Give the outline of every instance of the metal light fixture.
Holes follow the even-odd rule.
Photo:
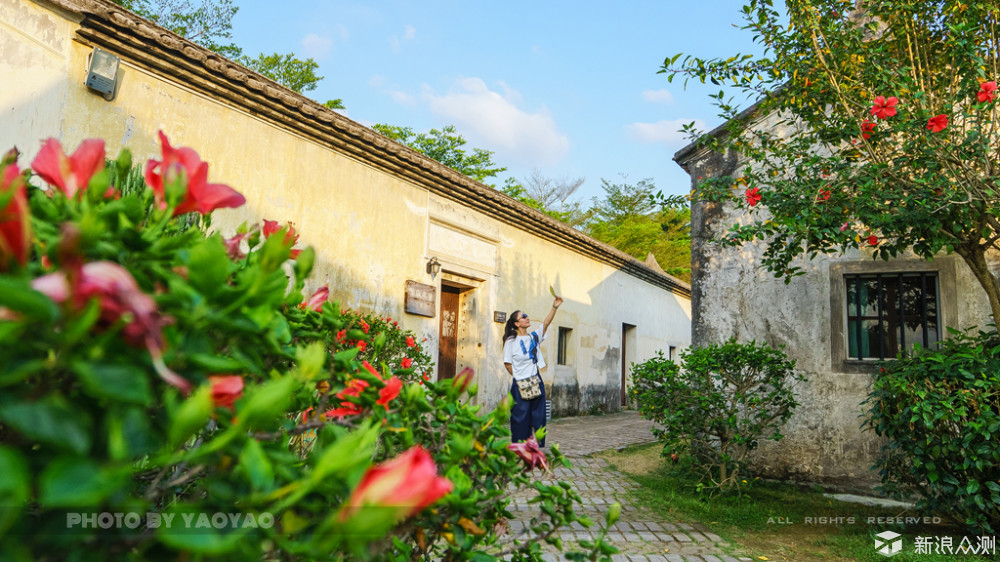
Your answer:
[[[436,257],[431,257],[426,265],[426,269],[427,273],[431,275],[432,278],[436,276],[440,272],[442,267],[440,263]]]
[[[96,47],[90,57],[87,70],[86,86],[102,94],[107,101],[113,100],[117,84],[117,77],[120,59],[119,57]]]

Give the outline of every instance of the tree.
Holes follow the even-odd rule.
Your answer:
[[[200,6],[195,7],[190,0],[113,0],[118,4],[149,20],[253,70],[285,87],[300,93],[314,90],[323,77],[316,74],[319,65],[311,58],[301,60],[292,53],[284,54],[275,53],[268,55],[261,53],[255,59],[242,53],[242,49],[232,42],[224,43],[220,41],[231,39],[232,21],[239,8],[233,5],[232,0],[203,0]],[[333,109],[345,109],[341,98],[324,102],[325,107]]]
[[[690,209],[685,206],[668,205],[656,200],[656,186],[647,179],[631,185],[624,176],[622,183],[612,183],[602,178],[605,195],[603,200],[595,199],[585,229],[589,235],[641,260],[651,254],[666,272],[688,281],[691,273],[690,224]]]
[[[412,128],[381,124],[374,124],[373,129],[385,136],[409,147],[479,182],[485,183],[487,179],[495,177],[507,169],[496,164],[492,159],[493,152],[475,147],[469,155],[463,147],[468,143],[456,130],[454,125],[445,126],[442,130],[431,129],[429,133],[415,133]]]
[[[537,167],[532,172],[531,176],[525,180],[523,188],[525,197],[534,203],[530,205],[552,217],[576,228],[581,227],[589,217],[590,213],[582,208],[582,202],[578,200],[569,200],[572,196],[586,180],[582,177],[571,179],[566,178],[556,179],[545,177]]]
[[[239,62],[245,66],[263,75],[288,88],[301,93],[315,89],[318,82],[324,78],[315,74],[318,64],[311,58],[300,60],[293,53],[283,54],[275,53],[268,55],[261,53],[258,57],[252,59],[246,56],[241,56]]]
[[[994,322],[1000,321],[1000,284],[987,266],[986,252],[997,250],[1000,237],[1000,129],[997,118],[997,76],[1000,72],[1000,9],[994,1],[906,0],[868,0],[855,5],[847,0],[801,0],[787,3],[785,15],[773,9],[771,0],[751,0],[742,8],[747,29],[764,49],[764,55],[712,59],[669,57],[661,69],[671,80],[679,76],[728,85],[759,100],[753,111],[743,114],[723,90],[712,96],[729,123],[725,134],[698,137],[697,144],[721,152],[736,151],[746,162],[736,175],[705,180],[696,186],[694,197],[707,201],[745,201],[752,223],[732,228],[725,241],[733,245],[766,240],[763,262],[767,269],[787,279],[802,273],[801,258],[862,248],[885,260],[908,250],[927,260],[942,252],[959,254],[988,296]]]

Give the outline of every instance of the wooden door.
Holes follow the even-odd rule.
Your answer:
[[[460,292],[458,288],[445,285],[441,286],[441,305],[437,378],[440,380],[453,378],[456,373],[458,333],[459,307],[459,298]]]
[[[627,323],[622,323],[621,354],[621,406],[624,407],[627,405],[627,379],[629,364],[634,350],[631,349],[632,346],[630,341],[634,335],[635,326]]]

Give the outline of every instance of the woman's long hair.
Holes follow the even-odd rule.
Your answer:
[[[515,327],[515,323],[521,314],[521,310],[515,310],[508,318],[505,324],[503,339],[503,344],[517,336],[517,328]]]

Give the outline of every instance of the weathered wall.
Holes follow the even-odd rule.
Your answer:
[[[630,361],[639,361],[668,346],[686,347],[690,340],[690,302],[682,282],[673,293],[662,286],[675,281],[647,271],[659,286],[635,276],[644,266],[623,265],[621,254],[592,241],[554,243],[546,232],[559,231],[545,217],[495,193],[484,196],[454,195],[433,181],[471,183],[434,162],[368,133],[349,140],[359,146],[338,146],[334,132],[362,127],[340,116],[319,113],[307,103],[291,124],[263,105],[278,87],[265,84],[256,106],[223,89],[245,86],[234,78],[193,78],[179,65],[176,74],[157,71],[138,51],[122,48],[121,84],[112,102],[85,89],[85,66],[92,48],[80,30],[127,25],[103,0],[63,0],[51,3],[17,0],[0,4],[0,70],[5,86],[0,92],[0,147],[19,146],[23,164],[30,162],[45,137],[56,137],[71,151],[83,138],[105,138],[109,156],[128,146],[137,162],[159,155],[155,132],[163,130],[175,146],[193,146],[210,165],[210,181],[228,183],[247,197],[242,209],[216,211],[212,226],[228,234],[244,221],[292,221],[301,235],[300,244],[317,248],[317,264],[309,291],[328,282],[332,298],[348,307],[389,315],[425,339],[429,353],[436,358],[440,311],[433,319],[404,313],[404,286],[408,279],[436,286],[439,298],[442,283],[460,286],[458,369],[469,365],[477,370],[481,402],[491,408],[508,392],[509,380],[500,360],[502,324],[493,323],[493,312],[524,308],[538,325],[552,303],[547,287],[554,286],[565,299],[543,348],[558,412],[583,412],[595,405],[617,409],[621,375],[622,322],[637,326]],[[199,50],[156,28],[154,33],[135,38],[153,58],[167,59],[199,54]],[[571,327],[571,365],[556,366],[557,326]],[[391,167],[369,158],[363,151],[394,154],[397,162],[412,162],[412,167]],[[433,278],[424,267],[432,256],[440,260],[444,270]],[[501,204],[517,211],[517,222],[494,210]],[[172,52],[163,46],[171,41],[180,45]],[[610,258],[594,259],[594,252]]]
[[[693,290],[692,295],[692,345],[696,347],[733,339],[744,342],[754,340],[774,346],[786,346],[784,350],[808,380],[794,388],[801,404],[785,428],[782,442],[765,442],[754,456],[755,465],[770,477],[818,482],[845,489],[866,489],[877,483],[879,477],[871,469],[881,445],[876,435],[861,429],[873,366],[843,361],[844,348],[842,297],[834,294],[843,284],[842,272],[921,270],[936,270],[941,280],[940,293],[943,325],[953,327],[984,326],[990,321],[987,297],[958,256],[943,256],[929,263],[912,256],[886,262],[873,260],[871,251],[854,251],[842,256],[822,256],[810,261],[799,260],[806,273],[787,284],[762,268],[761,261],[764,246],[758,243],[730,249],[711,242],[713,238],[727,231],[730,225],[749,222],[745,207],[698,202],[692,209]],[[674,157],[693,178],[727,175],[737,171],[738,157],[688,149]],[[997,271],[996,256],[991,262]]]

